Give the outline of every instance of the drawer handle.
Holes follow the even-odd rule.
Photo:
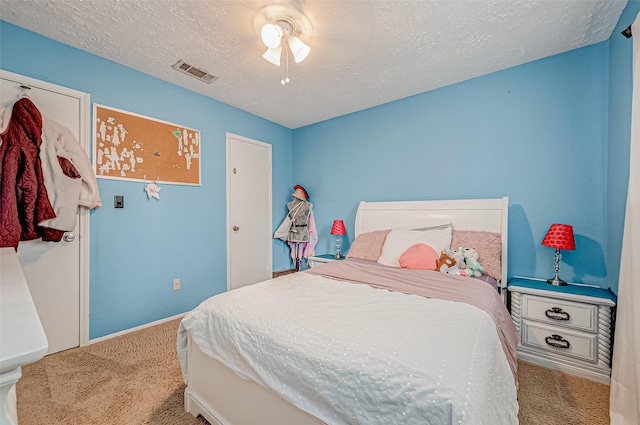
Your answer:
[[[552,308],[545,311],[545,316],[553,320],[563,321],[567,321],[571,319],[569,314],[558,307],[552,307]]]
[[[565,339],[561,336],[556,334],[551,335],[553,336],[549,336],[545,338],[545,342],[549,345],[556,348],[566,349],[570,348],[571,345],[569,341]]]

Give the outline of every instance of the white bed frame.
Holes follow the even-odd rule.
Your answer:
[[[315,425],[325,423],[292,405],[274,392],[252,381],[242,378],[219,362],[203,353],[189,337],[187,354],[188,362],[187,371],[188,385],[185,391],[185,410],[195,416],[201,415],[213,425]],[[507,259],[508,197],[493,199],[429,201],[373,202],[360,202],[355,221],[355,234],[391,228],[408,229],[451,223],[456,230],[478,230],[502,233],[502,273],[503,279],[500,285],[504,299],[506,293]]]

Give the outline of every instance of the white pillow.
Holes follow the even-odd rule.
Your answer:
[[[388,234],[383,246],[381,254],[377,262],[383,265],[395,267],[400,267],[399,260],[400,256],[409,248],[415,244],[422,243],[431,246],[439,254],[444,250],[450,249],[452,229],[451,225],[447,225],[425,230],[393,230]]]

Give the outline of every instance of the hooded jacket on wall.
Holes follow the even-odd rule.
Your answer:
[[[36,106],[27,98],[22,98],[15,103],[12,109],[4,108],[0,111],[0,130],[2,142],[0,148],[0,247],[17,247],[20,240],[29,240],[41,238],[46,241],[60,241],[65,231],[73,231],[77,222],[76,216],[78,205],[93,209],[101,205],[97,183],[90,163],[83,148],[75,139],[68,129],[42,116]]]

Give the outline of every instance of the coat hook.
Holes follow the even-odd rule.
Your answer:
[[[24,85],[20,85],[21,92],[20,94],[20,98],[29,98],[27,91],[31,89],[31,87]]]

